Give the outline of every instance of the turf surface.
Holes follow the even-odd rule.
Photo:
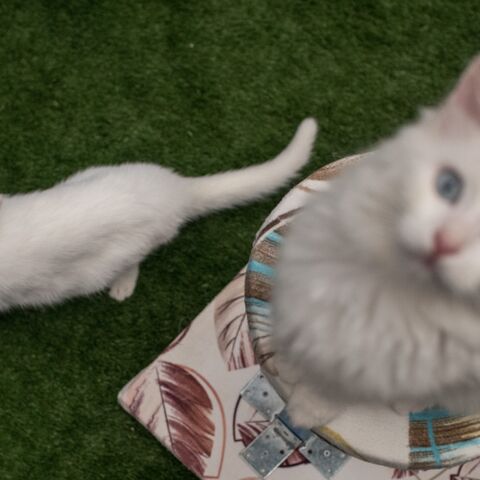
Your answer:
[[[319,1],[307,0],[210,0],[22,1],[4,0],[0,5],[0,190],[9,193],[47,187],[84,166],[139,160],[162,163],[191,176],[260,162],[277,153],[290,137],[297,123],[306,115],[315,115],[323,128],[312,161],[305,173],[344,155],[364,149],[414,115],[418,106],[437,102],[478,47],[480,32],[478,1],[382,0]],[[55,308],[10,313],[0,318],[0,480],[68,479],[149,480],[194,478],[115,403],[118,390],[135,374],[149,363],[245,263],[254,233],[283,192],[262,202],[209,217],[187,227],[173,243],[152,255],[142,267],[136,294],[124,304],[117,304],[105,295],[71,301]]]

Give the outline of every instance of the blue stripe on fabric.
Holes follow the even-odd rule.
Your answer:
[[[480,438],[477,437],[472,439],[453,443],[439,446],[441,450],[445,449],[449,452],[453,450],[472,446],[476,446],[480,444]]]
[[[431,452],[431,448],[429,447],[411,447],[410,450],[412,452]]]
[[[270,308],[270,303],[256,298],[254,297],[246,297],[244,301],[248,304],[260,306],[266,308]]]
[[[245,297],[245,301],[248,312],[261,316],[269,316],[271,308],[269,303],[258,299],[253,297]]]
[[[431,448],[431,450],[437,466],[441,466],[442,463],[440,453],[436,444],[435,434],[434,433],[432,420],[430,419],[431,420],[427,420],[427,426],[428,436]]]
[[[446,409],[427,409],[420,412],[413,412],[409,414],[410,421],[425,421],[426,423],[427,433],[430,445],[429,447],[411,447],[411,452],[430,452],[437,466],[441,466],[442,462],[441,453],[451,449],[449,445],[445,445],[437,446],[435,436],[433,425],[434,420],[446,418],[450,417],[451,415]]]
[[[249,262],[247,269],[248,272],[252,272],[259,273],[265,276],[269,277],[273,277],[275,270],[271,267],[267,265],[254,260],[253,260]]]
[[[438,445],[437,448],[443,460],[448,460],[451,456],[456,458],[459,454],[454,451],[461,449],[480,445],[480,438],[475,438],[473,439],[467,440],[450,444],[442,445]],[[411,452],[416,453],[424,453],[426,452],[433,453],[431,447],[411,447]],[[439,465],[442,465],[442,462],[440,461]]]
[[[265,237],[269,240],[274,243],[275,243],[279,244],[283,242],[283,236],[274,231],[272,232],[271,232]]]
[[[444,409],[428,409],[418,412],[414,412],[410,413],[409,418],[410,416],[410,421],[424,421],[440,419],[450,417],[451,413]]]

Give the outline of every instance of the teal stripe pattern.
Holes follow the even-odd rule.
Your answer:
[[[254,348],[256,359],[261,365],[273,356],[273,352],[271,348],[272,323],[270,302],[266,299],[270,296],[262,297],[262,292],[269,291],[275,276],[275,264],[278,248],[283,243],[283,238],[281,234],[275,231],[271,231],[260,242],[255,245],[249,262],[247,266],[247,284],[250,280],[251,289],[246,292],[245,302],[249,325],[249,332]]]
[[[269,317],[271,309],[269,303],[252,297],[248,297],[245,299],[247,310],[247,312],[252,314],[257,315],[264,317]]]
[[[266,238],[273,243],[280,244],[283,242],[283,236],[278,233],[274,231],[268,234]]]
[[[452,416],[447,410],[438,408],[431,408],[418,412],[414,412],[409,414],[410,428],[410,457],[413,463],[418,465],[422,468],[442,468],[458,462],[460,457],[469,455],[467,450],[480,446],[480,438],[472,428],[476,422],[473,417],[466,417]],[[462,437],[462,428],[467,428],[462,423],[469,425],[469,438]],[[425,439],[429,439],[426,445]],[[423,435],[419,432],[424,431]]]
[[[442,465],[441,451],[436,441],[433,425],[434,420],[448,418],[449,416],[448,411],[441,409],[427,409],[422,411],[409,413],[410,422],[425,422],[425,426],[427,431],[429,445],[424,447],[410,447],[411,454],[420,453],[423,461],[433,461],[436,467],[441,467]]]
[[[447,410],[443,409],[429,409],[418,412],[414,412],[410,413],[410,420],[415,421],[431,421],[439,419],[443,419],[451,417],[451,414]]]
[[[274,275],[275,269],[263,263],[261,263],[255,260],[251,260],[248,265],[247,270],[249,272],[259,273],[267,277],[272,278]]]

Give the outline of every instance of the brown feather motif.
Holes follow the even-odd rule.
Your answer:
[[[219,295],[215,301],[215,324],[217,335],[218,346],[229,371],[240,369],[255,365],[255,360],[253,348],[249,337],[247,316],[245,311],[244,296],[245,271],[243,269],[224,290]]]
[[[171,451],[176,457],[198,476],[202,476],[205,470],[206,461],[212,454],[215,426],[211,418],[213,408],[211,400],[203,387],[193,375],[184,367],[167,362],[161,362],[157,370],[157,381],[162,399],[163,408],[168,434]]]

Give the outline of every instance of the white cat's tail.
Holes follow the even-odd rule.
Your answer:
[[[227,208],[253,200],[273,192],[297,174],[300,169],[308,162],[317,133],[317,124],[313,118],[306,118],[299,126],[293,138],[287,147],[275,158],[262,164],[212,175],[194,178],[189,178],[192,197],[191,216],[201,215],[213,210]]]

